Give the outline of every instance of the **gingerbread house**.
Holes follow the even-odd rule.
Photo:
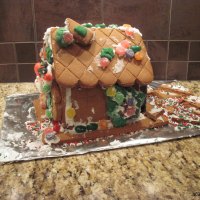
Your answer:
[[[71,19],[67,18],[65,22],[65,28],[53,27],[48,29],[44,37],[44,45],[40,53],[41,58],[41,62],[35,65],[35,70],[37,77],[35,82],[37,87],[40,92],[40,109],[36,109],[37,118],[41,119],[44,115],[52,121],[54,134],[50,136],[57,134],[62,142],[75,137],[90,137],[87,135],[97,137],[104,133],[104,135],[116,132],[121,132],[128,127],[134,126],[141,112],[145,112],[146,85],[150,83],[153,79],[153,73],[151,64],[141,34],[138,29],[132,27],[126,24],[122,26],[112,25],[106,27],[103,23],[95,26],[89,23],[80,25],[80,24]]]

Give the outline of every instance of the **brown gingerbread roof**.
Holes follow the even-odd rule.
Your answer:
[[[60,48],[56,42],[55,37],[57,28],[53,28],[51,31],[51,39],[54,62],[54,68],[53,72],[56,81],[63,86],[68,87],[73,87],[78,84],[83,87],[94,87],[99,84],[105,87],[111,86],[117,83],[123,86],[129,86],[133,85],[136,81],[141,84],[146,84],[150,83],[153,79],[153,72],[151,64],[148,56],[146,50],[145,46],[141,37],[139,33],[134,33],[134,38],[127,37],[124,31],[119,29],[111,28],[92,28],[88,31],[94,31],[95,35],[94,39],[90,45],[86,46],[80,45],[76,43],[66,48]],[[141,61],[137,61],[133,59],[129,61],[124,58],[119,59],[116,54],[109,65],[105,70],[98,66],[98,60],[102,48],[111,47],[118,44],[124,39],[129,40],[132,45],[140,45],[142,48],[142,52],[144,57]],[[78,23],[70,19],[67,19],[69,31],[73,33],[75,26],[79,25]],[[121,70],[117,69],[117,64],[123,65]]]

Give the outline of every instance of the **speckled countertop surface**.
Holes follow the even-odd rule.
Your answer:
[[[150,199],[172,199],[181,200],[200,199],[200,137],[186,139],[156,144],[122,149],[76,156],[16,163],[6,164],[0,166],[0,199],[6,200],[41,199],[55,200],[64,199],[77,199],[101,200],[105,199],[122,200],[131,199],[135,200],[139,199],[143,200]],[[5,96],[16,93],[29,93],[35,91],[33,84],[29,83],[24,84],[0,84],[0,123],[1,121],[5,103],[4,98]],[[196,93],[200,95],[200,81],[182,82]]]

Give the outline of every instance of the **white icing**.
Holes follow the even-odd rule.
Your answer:
[[[173,89],[187,92],[188,90],[189,92],[189,89],[184,87],[184,86],[178,84],[174,85],[170,85],[164,84],[162,86]]]
[[[68,117],[67,114],[67,110],[72,107],[71,96],[71,88],[66,88],[66,99],[65,114],[65,120],[66,124],[69,124],[70,126],[74,124],[74,120]]]
[[[74,102],[74,108],[75,110],[79,109],[79,106],[77,101],[75,99]]]
[[[160,91],[161,94],[169,95],[173,96],[177,96],[177,93],[165,91]]]
[[[196,96],[189,95],[191,96],[187,97],[187,100],[194,103],[200,103],[200,97]]]
[[[95,110],[93,106],[91,109],[91,111],[94,115],[95,114]]]
[[[96,55],[94,59],[94,63],[95,62],[97,66],[100,66],[100,62],[101,56],[100,58],[100,53]]]
[[[40,94],[41,92],[42,94],[42,89],[43,81],[42,80],[38,75],[35,80],[35,86]]]
[[[164,123],[164,120],[162,116],[161,116],[156,119],[163,121]]]
[[[45,33],[44,32],[44,37],[43,38],[44,42],[46,45],[47,46],[51,47],[49,48],[52,49],[51,38],[51,31],[52,27],[49,28],[48,27]]]
[[[156,113],[160,112],[164,109],[155,107],[152,109],[151,109],[150,113],[153,113],[151,114]]]
[[[128,26],[128,30],[134,32],[132,33],[136,33],[139,34],[142,38],[142,33],[139,31],[140,30],[134,27],[129,27]],[[127,27],[121,26],[120,25],[117,29],[124,31],[127,29]]]
[[[125,65],[124,64],[123,59],[117,59],[117,63],[114,65],[112,69],[113,69],[113,73],[117,73],[121,72],[124,68]]]
[[[92,72],[93,70],[92,66],[90,65],[87,69],[87,71]]]
[[[120,145],[122,143],[118,140],[114,140],[113,142],[110,142],[110,145],[113,146]]]

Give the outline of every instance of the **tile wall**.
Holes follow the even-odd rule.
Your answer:
[[[34,80],[33,65],[38,59],[38,53],[42,43],[43,34],[48,26],[63,26],[64,19],[67,17],[73,18],[81,23],[86,22],[111,24],[115,23],[120,25],[124,23],[127,23],[139,28],[143,35],[153,66],[156,80],[157,79],[200,80],[200,0],[114,0],[20,0],[0,0],[0,82],[31,82]]]

